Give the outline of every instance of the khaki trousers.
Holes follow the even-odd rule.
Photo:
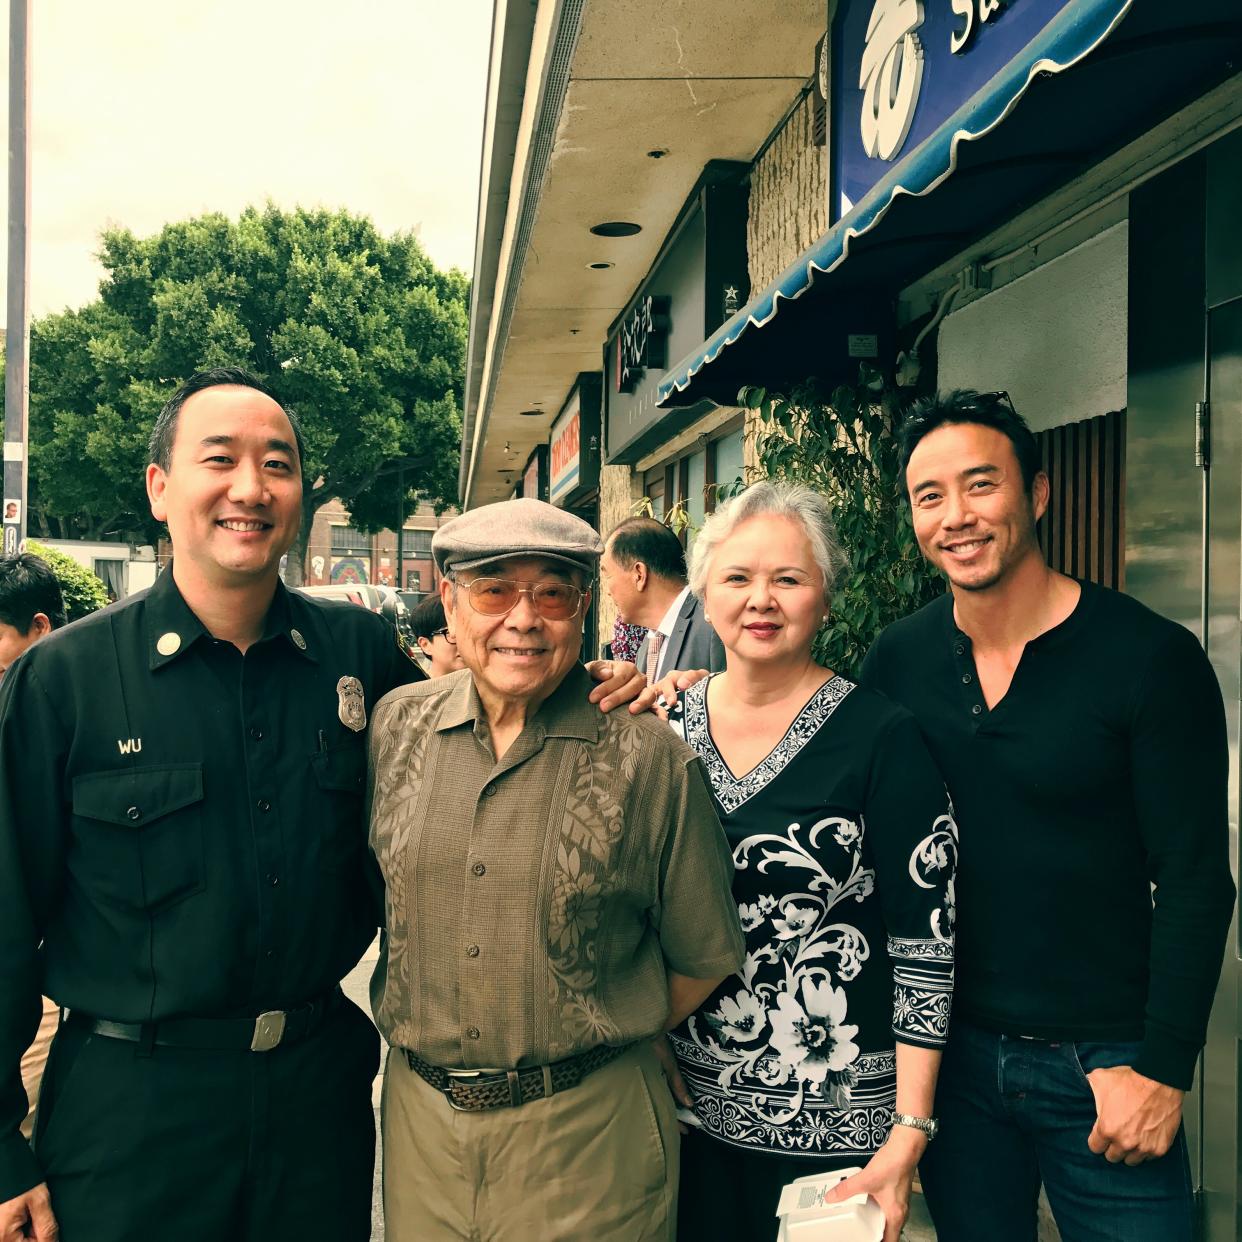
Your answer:
[[[44,1070],[52,1040],[59,1026],[60,1010],[54,1002],[45,997],[42,1000],[42,1019],[33,1043],[21,1059],[21,1073],[28,1100],[28,1114],[21,1126],[21,1133],[28,1139],[32,1136],[34,1119]]]
[[[455,1112],[442,1094],[412,1072],[400,1050],[389,1051],[383,1088],[382,1115],[385,1229],[388,1242],[671,1242],[675,1234],[680,1137],[673,1102],[649,1042],[642,1041],[568,1091],[521,1106],[477,1113]]]

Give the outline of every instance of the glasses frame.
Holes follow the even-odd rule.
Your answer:
[[[451,634],[447,625],[431,632],[430,636],[433,640],[438,637],[442,637],[447,642],[452,645],[456,645],[456,640]]]
[[[583,603],[589,591],[568,583],[554,582],[546,583],[538,583],[534,586],[522,587],[508,579],[487,575],[460,584],[464,587],[467,600],[472,610],[482,616],[495,617],[505,617],[517,606],[521,595],[529,595],[533,609],[543,620],[556,621],[572,621],[582,613]],[[476,583],[499,582],[511,587],[517,592],[518,596],[510,606],[500,612],[488,612],[475,606],[471,589]],[[545,585],[557,585],[576,593],[573,611],[565,617],[547,616],[536,601],[535,591]]]

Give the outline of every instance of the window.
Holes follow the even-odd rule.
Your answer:
[[[405,528],[403,532],[403,553],[405,557],[420,558],[430,558],[432,538],[434,534],[433,530]]]
[[[716,507],[718,487],[735,488],[738,480],[744,478],[743,455],[744,421],[739,418],[717,431],[704,445],[701,440],[680,456],[653,468],[643,476],[644,490],[656,519],[664,520],[677,507],[689,520],[685,541],[688,549],[705,519]]]
[[[331,550],[333,554],[370,554],[372,536],[344,525],[331,525]]]
[[[405,588],[407,591],[422,592],[421,576],[421,572],[417,570],[407,570],[405,576]]]

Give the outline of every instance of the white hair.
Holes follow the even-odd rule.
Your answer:
[[[722,504],[707,518],[694,543],[690,557],[689,582],[693,593],[700,599],[704,598],[710,561],[721,543],[729,537],[741,523],[758,516],[781,517],[795,522],[802,527],[809,541],[814,559],[824,577],[824,603],[830,602],[836,576],[849,562],[838,541],[830,503],[824,495],[804,485],[763,479]]]

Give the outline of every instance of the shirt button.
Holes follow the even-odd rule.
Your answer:
[[[265,813],[269,812],[271,809],[271,803],[266,799],[259,799],[256,804],[259,811]]]
[[[475,1026],[471,1026],[466,1029],[466,1036],[472,1040],[476,1040],[480,1038],[480,1031]]]
[[[474,958],[479,956],[480,950],[479,946],[472,944],[466,948],[466,953],[468,957]]]
[[[965,650],[964,644],[959,643],[955,645],[955,654],[959,655],[959,656],[964,654]]]
[[[969,685],[973,679],[971,674],[967,673],[962,676],[961,680],[962,684]]]
[[[477,862],[471,866],[472,873],[476,876],[483,876],[486,871],[485,865],[481,862]]]
[[[496,792],[496,786],[493,784],[488,784],[483,788],[482,793],[483,796],[489,798],[493,796]]]
[[[249,735],[252,740],[257,741],[261,740],[263,738],[263,734],[262,730],[256,727],[252,727],[249,731]]]
[[[142,812],[137,806],[130,806],[126,812],[127,818],[133,821],[140,820]]]
[[[971,708],[973,716],[977,716],[981,715],[983,710],[982,705],[976,704]]]
[[[269,873],[266,878],[270,886],[277,886],[279,881],[278,875],[273,873]]]

